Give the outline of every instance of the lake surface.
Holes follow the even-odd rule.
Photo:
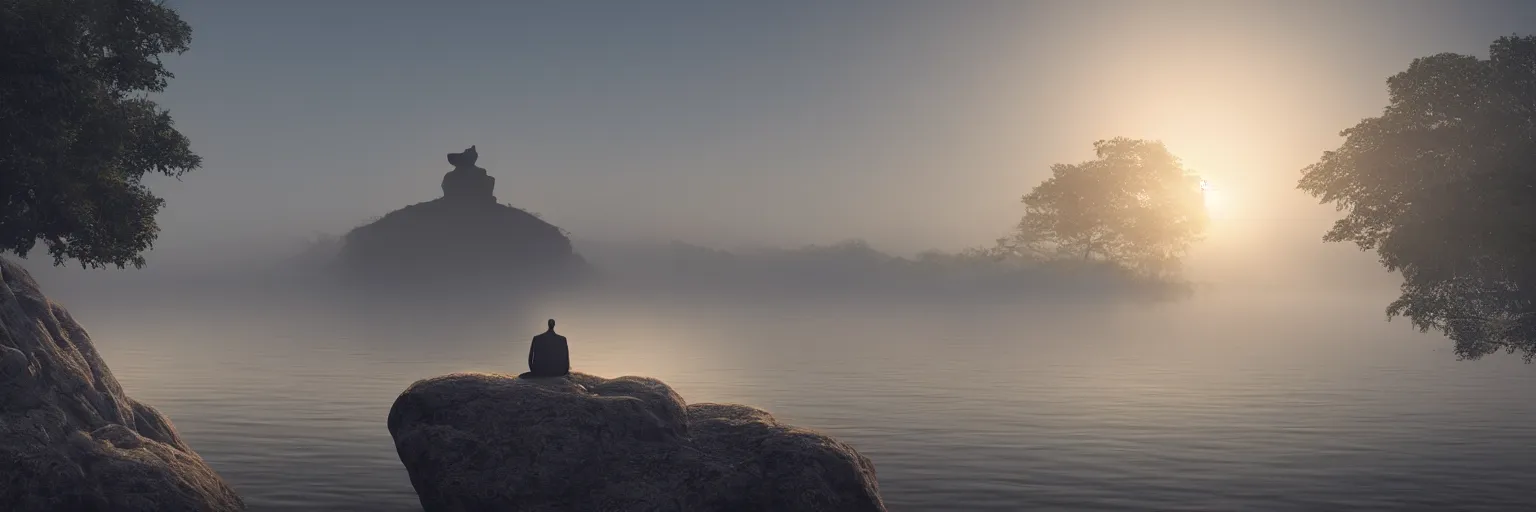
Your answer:
[[[647,375],[663,379],[691,402],[736,402],[764,407],[786,422],[827,432],[852,444],[876,463],[882,495],[891,510],[1274,510],[1536,510],[1530,479],[1536,472],[1536,368],[1508,355],[1458,363],[1443,337],[1415,332],[1402,320],[1386,323],[1382,311],[1392,294],[1306,294],[1204,291],[1189,301],[1158,304],[887,304],[838,302],[767,304],[649,300],[578,301],[503,312],[464,312],[454,319],[426,313],[347,311],[296,300],[245,300],[219,295],[174,300],[94,297],[79,291],[54,295],[85,325],[126,391],[170,416],[187,441],[245,497],[252,510],[420,510],[385,426],[386,413],[397,394],[415,380],[456,371],[523,372],[528,339],[553,315],[571,341],[575,369],[604,376]]]

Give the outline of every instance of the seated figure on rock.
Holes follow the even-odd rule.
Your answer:
[[[554,332],[555,319],[548,319],[548,331],[534,337],[531,344],[528,361],[530,371],[522,376],[527,377],[559,377],[569,375],[570,366],[567,338]]]

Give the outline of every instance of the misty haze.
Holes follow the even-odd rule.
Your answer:
[[[1522,398],[1536,383],[1536,143],[1536,5],[1515,1],[1318,1],[634,2],[197,2],[4,0],[0,14],[7,54],[0,101],[0,483],[0,510],[979,510],[1519,511],[1536,509],[1536,407]],[[540,333],[563,336],[558,352],[529,342]]]

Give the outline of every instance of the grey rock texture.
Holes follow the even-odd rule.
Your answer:
[[[530,379],[491,374],[455,374],[418,381],[400,395],[389,412],[388,427],[426,512],[455,511],[884,511],[872,462],[846,444],[819,433],[778,423],[768,412],[751,407],[726,404],[686,404],[669,386],[655,379],[636,377],[608,379],[574,372],[569,377]]]
[[[48,300],[29,273],[13,262],[0,257],[0,510],[11,511],[211,512],[244,510],[243,501],[179,436],[169,420],[154,409],[127,396],[96,351],[87,332],[62,307]]]

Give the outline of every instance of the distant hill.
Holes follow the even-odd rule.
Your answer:
[[[350,283],[375,288],[439,289],[444,291],[504,289],[518,291],[572,281],[585,274],[587,264],[574,250],[570,240],[561,229],[521,209],[498,203],[493,193],[494,179],[473,164],[477,156],[473,147],[465,152],[448,155],[455,168],[443,178],[444,197],[398,209],[371,223],[352,230],[343,237],[335,265]]]

